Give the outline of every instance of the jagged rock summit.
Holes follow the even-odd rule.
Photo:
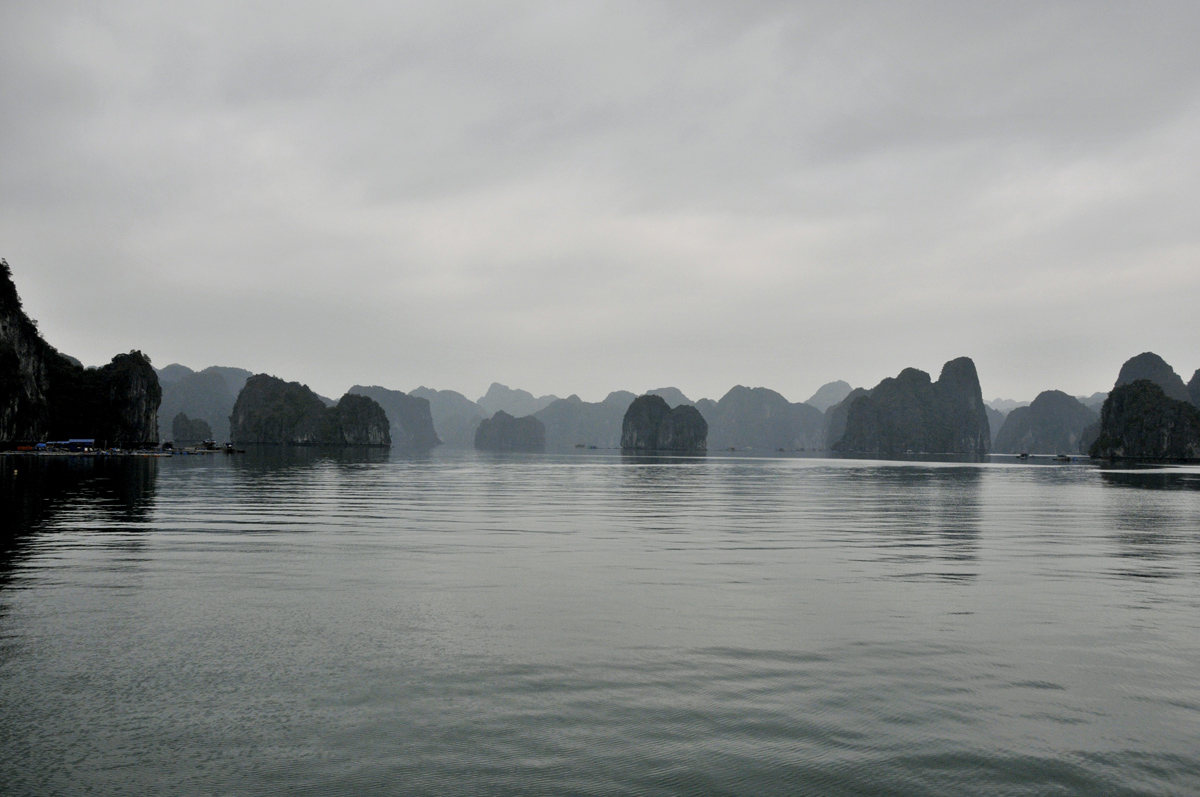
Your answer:
[[[1167,397],[1179,401],[1189,401],[1189,392],[1182,379],[1160,356],[1152,352],[1144,352],[1126,361],[1122,366],[1114,387],[1129,384],[1138,380],[1148,380],[1158,385]]]
[[[239,394],[230,419],[231,438],[234,443],[245,444],[321,445],[342,446],[391,446],[390,424],[383,408],[369,397],[347,393],[332,407],[327,407],[318,395],[305,385],[264,374],[250,377]]]
[[[1102,410],[1099,436],[1089,451],[1093,457],[1111,459],[1164,460],[1200,460],[1200,410],[1190,403],[1170,398],[1160,385],[1147,378],[1114,387]]]
[[[544,451],[546,441],[545,428],[541,421],[532,416],[515,417],[501,410],[479,424],[475,434],[474,444],[477,450],[496,451]]]
[[[937,382],[932,382],[928,373],[912,368],[905,369],[897,377],[885,379],[867,394],[856,397],[848,405],[845,432],[833,447],[835,451],[892,455],[907,453],[939,453],[986,455],[990,447],[990,428],[974,363],[970,358],[962,357],[945,363]]]
[[[708,423],[695,407],[682,405],[672,409],[661,396],[646,394],[638,397],[631,403],[624,416],[622,425],[621,448],[626,451],[699,453],[707,450]]]
[[[0,442],[38,442],[88,437],[101,446],[131,446],[156,443],[159,439],[157,415],[162,393],[157,376],[147,357],[138,351],[116,355],[110,363],[100,368],[85,369],[77,360],[61,353],[43,340],[34,322],[25,314],[7,261],[0,259]]]
[[[408,395],[428,400],[435,432],[445,446],[469,448],[473,445],[475,434],[478,426],[488,415],[479,405],[462,394],[452,390],[437,390],[422,386],[410,391]]]
[[[1007,417],[996,438],[994,450],[1000,453],[1060,454],[1065,453],[1080,453],[1080,444],[1088,427],[1098,420],[1098,416],[1077,399],[1061,391],[1051,390],[1039,394],[1030,405],[1013,409]]]
[[[527,391],[519,389],[511,389],[504,385],[493,382],[489,388],[486,394],[476,402],[489,417],[499,411],[503,411],[514,417],[522,417],[534,414],[559,398],[553,395],[548,395],[537,397]]]
[[[824,384],[808,399],[804,403],[814,407],[822,412],[843,401],[849,395],[853,388],[850,384],[841,380]]]

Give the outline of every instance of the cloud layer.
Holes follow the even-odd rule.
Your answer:
[[[1123,359],[1150,348],[1188,375],[1200,364],[1200,325],[1192,320],[1200,293],[1200,13],[1194,5],[1001,4],[566,3],[288,4],[7,4],[0,9],[0,246],[48,340],[91,363],[136,346],[165,363],[237,365],[305,381],[331,395],[358,381],[409,390],[421,383],[479,395],[493,379],[541,392],[601,397],[610,390],[678,385],[691,395],[718,396],[734,383],[771,386],[797,401],[834,378],[868,386],[910,364],[934,371],[954,355],[974,356],[987,394],[1028,398],[1049,387],[1086,393],[1109,387]]]

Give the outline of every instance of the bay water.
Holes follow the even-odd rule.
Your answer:
[[[610,452],[499,456],[445,450],[418,459],[383,453],[265,450],[244,455],[105,460],[0,457],[0,794],[738,794],[1200,794],[1200,469],[767,457],[629,458]]]

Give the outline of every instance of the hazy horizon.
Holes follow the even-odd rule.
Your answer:
[[[734,384],[769,387],[798,402],[835,379],[868,388],[910,366],[937,374],[944,362],[964,354],[975,361],[985,397],[1027,400],[1050,388],[1081,396],[1110,389],[1124,360],[1154,350],[1186,380],[1200,364],[1200,327],[1191,321],[1200,292],[1200,153],[1194,145],[1200,123],[1200,8],[1185,3],[1144,6],[1047,5],[702,3],[518,4],[214,4],[189,8],[134,2],[113,5],[54,3],[1,7],[0,243],[28,312],[51,344],[91,365],[139,348],[157,365],[230,365],[302,382],[335,398],[355,383],[408,391],[420,385],[481,397],[490,383],[597,402],[611,391],[676,386],[691,398],[718,398]]]

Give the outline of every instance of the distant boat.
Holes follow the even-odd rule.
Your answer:
[[[1064,462],[1063,461],[1067,462],[1071,461],[1071,456],[1063,454],[1059,454],[1054,457],[1055,462],[1056,461]]]
[[[1023,452],[1019,454],[1018,453],[1018,458],[1021,459],[1028,459],[1030,454]]]

